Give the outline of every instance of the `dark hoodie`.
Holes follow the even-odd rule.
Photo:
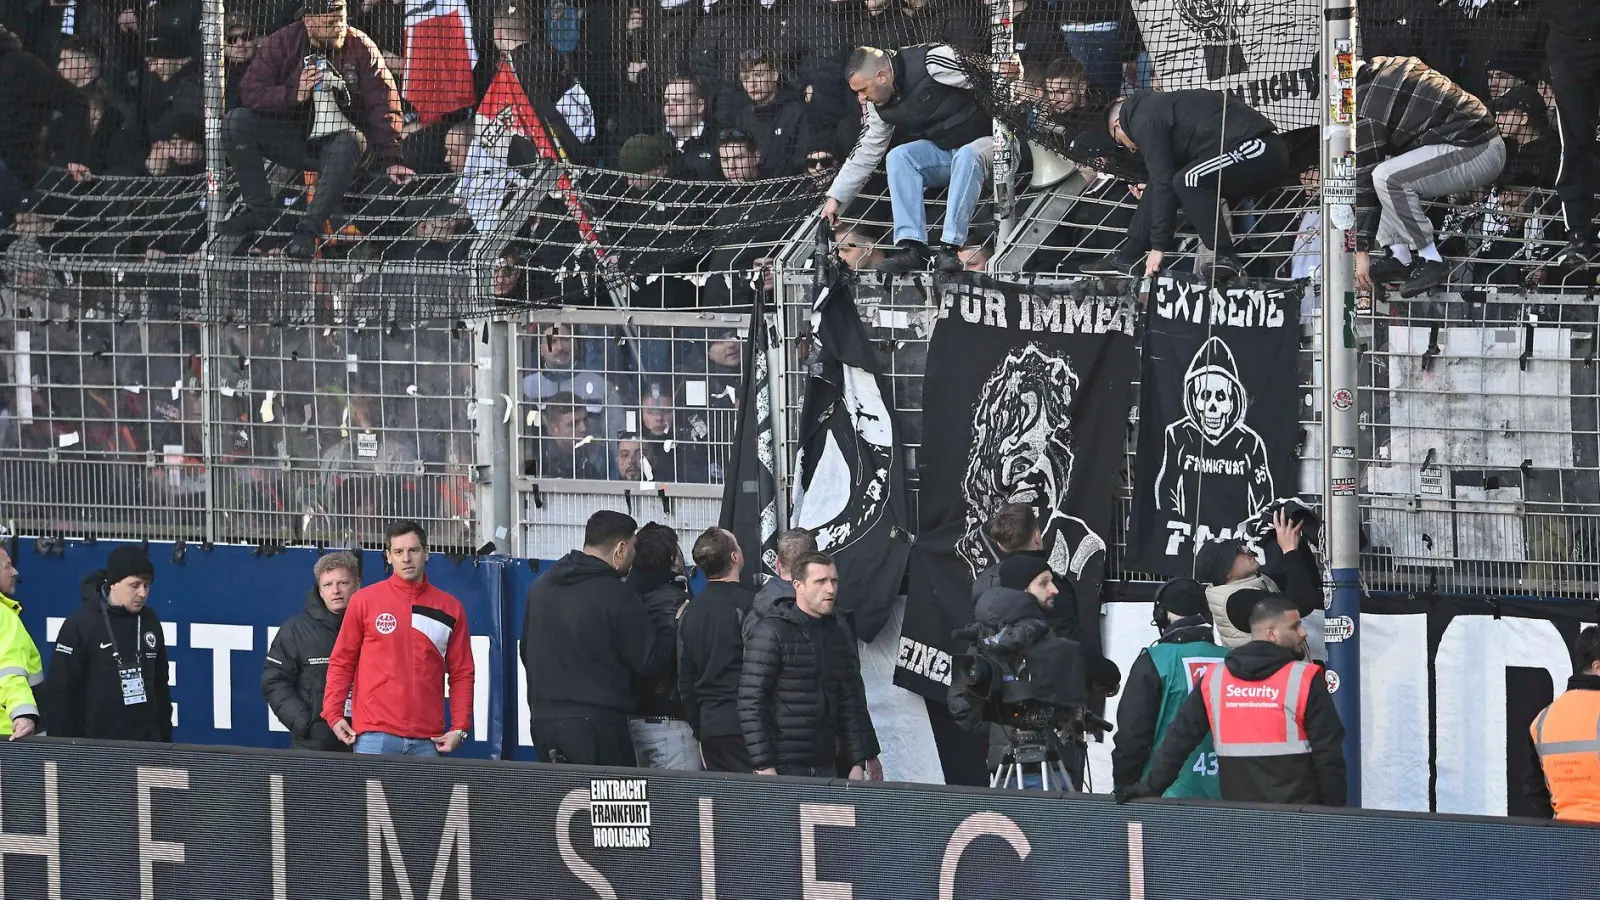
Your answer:
[[[521,653],[526,670],[532,719],[594,718],[620,720],[638,712],[634,680],[658,677],[674,649],[671,631],[651,619],[640,596],[605,562],[575,549],[552,566],[528,590]]]
[[[81,605],[63,624],[54,647],[43,696],[47,732],[53,736],[169,743],[172,739],[172,708],[168,679],[167,653],[160,621],[148,603],[137,615],[106,601],[104,570],[87,573],[80,583]],[[147,700],[133,705],[125,704],[114,648],[126,666],[141,668]]]
[[[337,738],[320,714],[324,699],[328,664],[344,615],[331,612],[322,601],[316,587],[307,592],[304,610],[287,619],[277,633],[267,653],[261,684],[264,695],[273,713],[290,730],[292,746],[301,749],[348,752],[349,747]]]
[[[0,84],[6,85],[6,99],[0,106],[0,160],[24,185],[31,185],[39,175],[38,142],[41,131],[47,123],[62,150],[63,162],[82,162],[88,143],[88,106],[83,94],[51,67],[32,54],[0,41]]]
[[[1220,788],[1224,800],[1302,805],[1344,806],[1347,802],[1347,775],[1343,752],[1344,728],[1328,692],[1323,671],[1319,667],[1312,678],[1304,719],[1304,732],[1312,748],[1309,754],[1263,757],[1219,757]],[[1152,795],[1160,796],[1174,782],[1188,756],[1210,730],[1204,690],[1191,691],[1156,751],[1146,783]],[[1250,681],[1264,681],[1285,666],[1300,659],[1296,652],[1268,642],[1254,641],[1232,650],[1224,661],[1228,671],[1238,678]]]
[[[793,89],[781,85],[768,103],[757,106],[745,96],[732,125],[755,139],[760,153],[759,173],[762,178],[784,177],[802,171],[801,149],[809,142],[810,126],[803,100]]]
[[[639,594],[656,633],[667,635],[669,650],[667,664],[656,677],[637,680],[638,712],[640,716],[686,720],[684,709],[679,695],[677,653],[680,610],[691,600],[686,578],[681,573],[645,571],[633,569],[624,581]]]
[[[753,595],[742,583],[711,581],[691,601],[679,624],[680,644],[678,665],[680,693],[689,722],[700,737],[724,737],[742,734],[737,713],[738,684],[742,667],[745,622],[751,615]]]

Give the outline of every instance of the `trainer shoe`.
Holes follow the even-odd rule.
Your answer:
[[[317,236],[315,233],[297,229],[285,249],[285,254],[291,258],[301,260],[310,260],[315,257],[318,246]]]
[[[277,219],[270,210],[252,207],[246,207],[222,222],[219,228],[222,234],[232,236],[242,236],[270,230]]]
[[[1217,284],[1228,282],[1239,276],[1244,271],[1244,265],[1242,261],[1237,255],[1230,253],[1216,255],[1212,264],[1212,281]]]
[[[1371,258],[1369,272],[1371,280],[1376,284],[1388,284],[1399,283],[1405,280],[1410,276],[1412,267],[1408,267],[1390,255],[1384,254],[1373,254]]]
[[[1084,263],[1079,266],[1079,272],[1086,275],[1105,276],[1135,277],[1135,267],[1141,264],[1139,260],[1129,258],[1119,253],[1113,253],[1105,257]]]
[[[928,249],[923,243],[912,241],[903,241],[896,252],[888,256],[874,267],[878,274],[888,276],[906,275],[925,269],[928,257]]]
[[[1450,266],[1443,261],[1423,260],[1412,272],[1401,288],[1400,293],[1403,298],[1411,298],[1425,293],[1447,282],[1450,272]]]
[[[1600,247],[1590,240],[1584,239],[1575,239],[1560,250],[1552,259],[1552,264],[1559,267],[1569,269],[1577,269],[1593,264],[1600,255]]]
[[[960,257],[957,249],[948,245],[941,244],[935,258],[935,269],[941,274],[952,275],[964,271],[965,267]]]

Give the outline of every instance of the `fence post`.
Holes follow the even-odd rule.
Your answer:
[[[1330,691],[1347,732],[1344,748],[1348,768],[1350,805],[1360,804],[1360,754],[1361,748],[1359,627],[1361,594],[1359,568],[1359,416],[1356,405],[1359,362],[1355,335],[1354,250],[1355,0],[1326,0],[1323,45],[1322,177],[1321,208],[1323,241],[1322,316],[1322,385],[1325,540],[1333,583],[1333,596],[1327,619]]]
[[[992,175],[995,203],[994,216],[996,229],[992,259],[998,259],[1010,241],[1015,212],[1015,194],[1012,179],[1016,167],[1011,143],[1015,135],[997,116],[993,121],[993,140]],[[1015,52],[1013,22],[1015,11],[1013,0],[990,0],[991,20],[991,53],[990,76],[992,80],[991,94],[998,94],[1002,86],[1002,64],[1012,58]]]
[[[206,182],[206,219],[209,237],[216,237],[226,212],[224,204],[226,172],[226,154],[222,137],[222,125],[225,114],[225,92],[224,21],[226,12],[224,0],[203,0],[201,22],[205,154],[207,163]]]

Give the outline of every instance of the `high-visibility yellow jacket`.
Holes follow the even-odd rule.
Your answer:
[[[21,605],[10,597],[0,593],[0,737],[7,737],[13,733],[13,718],[24,716],[40,717],[40,712],[32,689],[44,681],[40,651],[23,625],[20,615]]]

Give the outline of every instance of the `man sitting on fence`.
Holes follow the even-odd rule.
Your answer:
[[[1414,57],[1378,57],[1363,63],[1357,73],[1357,225],[1356,286],[1370,289],[1373,281],[1403,280],[1401,297],[1414,297],[1446,282],[1450,271],[1434,242],[1434,227],[1422,205],[1422,198],[1444,197],[1481,188],[1495,181],[1505,165],[1507,152],[1493,115],[1482,101]],[[1389,246],[1391,255],[1374,260],[1370,253],[1374,242]],[[1413,269],[1413,250],[1423,259]]]
[[[821,214],[833,227],[885,156],[898,251],[876,266],[878,273],[901,276],[925,267],[928,258],[925,187],[950,187],[936,264],[939,271],[952,274],[963,270],[958,254],[967,241],[968,229],[993,158],[992,121],[975,100],[972,83],[959,64],[956,51],[946,44],[929,44],[888,51],[859,46],[847,61],[846,72],[850,88],[864,101],[865,124],[857,144],[830,186]],[[890,150],[890,144],[898,131],[911,140]]]
[[[317,170],[320,174],[314,197],[297,226],[286,252],[297,259],[314,257],[318,232],[353,183],[363,152],[369,152],[384,168],[391,182],[404,185],[415,173],[403,164],[398,131],[400,104],[395,82],[375,44],[366,34],[348,25],[345,0],[308,0],[301,10],[302,19],[265,38],[240,87],[243,105],[227,114],[224,133],[226,149],[237,176],[245,208],[223,223],[226,233],[245,235],[269,229],[275,222],[271,191],[264,168],[267,158],[295,169]]]

